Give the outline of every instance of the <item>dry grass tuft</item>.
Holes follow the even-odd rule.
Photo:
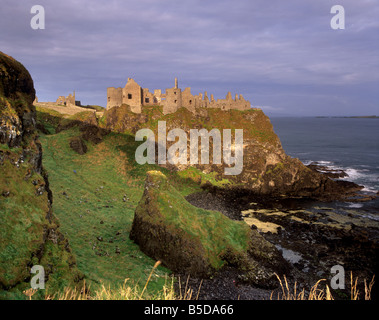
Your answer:
[[[127,284],[129,279],[125,279],[124,284],[117,289],[112,289],[103,285],[98,290],[91,292],[90,288],[86,288],[85,281],[82,289],[72,288],[66,288],[63,293],[54,296],[46,295],[45,300],[189,300],[198,299],[202,284],[201,280],[197,293],[195,298],[193,289],[188,286],[190,276],[187,277],[185,288],[182,288],[180,278],[179,279],[179,294],[176,294],[174,288],[174,279],[172,278],[169,284],[166,283],[161,290],[153,295],[149,294],[147,288],[154,271],[162,262],[158,260],[153,267],[144,287],[141,291],[138,285],[132,286]],[[277,300],[334,300],[329,286],[326,283],[324,288],[320,285],[327,279],[320,279],[312,287],[308,293],[305,289],[299,290],[296,281],[291,289],[285,274],[282,279],[275,273],[282,291],[277,293]],[[352,272],[350,274],[350,300],[359,300],[360,294],[358,287],[359,277],[354,278]],[[375,275],[368,284],[364,278],[364,300],[371,300],[371,294],[373,286],[375,282]],[[23,293],[30,298],[35,294],[36,290],[28,290]],[[274,300],[274,290],[270,296],[270,300]]]
[[[193,289],[189,289],[188,286],[189,276],[183,293],[181,287],[179,296],[175,293],[173,277],[170,282],[165,284],[158,293],[151,294],[148,289],[148,285],[155,270],[161,263],[161,261],[157,261],[153,267],[142,291],[138,285],[129,285],[129,279],[125,279],[123,285],[116,289],[112,289],[108,286],[102,285],[101,288],[93,291],[84,283],[83,287],[80,290],[76,288],[67,288],[61,293],[52,296],[48,295],[44,296],[46,300],[192,300],[193,296]],[[197,300],[198,298],[201,287],[201,282],[200,284],[196,298]],[[26,294],[31,300],[31,295]],[[180,278],[179,280],[179,287],[180,285]]]
[[[192,288],[188,288],[188,284],[190,276],[188,276],[187,279],[185,288],[183,290],[183,294],[182,292],[181,281],[179,276],[179,297],[177,297],[177,300],[192,300],[193,290]],[[198,299],[203,281],[204,280],[201,280],[196,297],[195,299],[198,300]]]
[[[334,300],[329,287],[326,283],[324,288],[320,288],[319,286],[321,282],[326,281],[326,279],[322,279],[318,280],[314,286],[313,285],[307,296],[304,289],[297,293],[297,282],[295,282],[293,290],[290,289],[287,279],[285,275],[283,277],[283,283],[279,276],[275,273],[280,285],[282,292],[277,294],[277,300]],[[350,274],[350,296],[351,300],[359,300],[358,277],[354,278],[352,272]],[[371,300],[371,294],[374,283],[375,275],[367,286],[366,278],[364,281],[365,293],[364,300]],[[273,300],[274,291],[270,296],[270,300]]]

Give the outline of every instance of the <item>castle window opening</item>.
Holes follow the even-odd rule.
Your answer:
[[[128,94],[128,99],[132,99],[132,94]]]
[[[145,98],[145,103],[149,103],[149,101],[150,103],[149,98]]]

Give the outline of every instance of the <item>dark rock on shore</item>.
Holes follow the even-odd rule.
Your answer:
[[[361,297],[364,291],[363,280],[367,279],[368,283],[379,268],[379,224],[374,220],[370,220],[352,212],[348,215],[336,213],[332,209],[325,207],[306,209],[309,205],[309,200],[299,199],[270,199],[252,195],[243,197],[236,203],[236,194],[230,194],[230,200],[225,192],[213,189],[211,195],[207,192],[194,194],[186,198],[194,205],[220,208],[225,207],[219,212],[226,212],[232,207],[243,212],[244,220],[253,227],[268,241],[276,246],[291,266],[285,273],[290,284],[297,282],[298,288],[308,290],[320,279],[325,278],[329,286],[332,276],[331,267],[335,265],[342,265],[345,270],[346,283],[350,281],[350,271],[355,278],[359,276]],[[238,287],[231,286],[231,279],[239,282],[238,270],[229,269],[228,273],[219,272],[212,280],[203,281],[202,288],[206,285],[205,293],[200,291],[199,299],[234,299],[238,296],[242,299],[259,299],[263,296],[269,298],[271,291],[258,289],[256,285],[250,285],[242,282]],[[350,286],[344,291],[338,291],[332,290],[333,298],[338,299],[345,299],[350,297]],[[202,279],[193,278],[190,286],[196,293]],[[280,286],[277,280],[275,285]],[[213,194],[219,192],[223,195]],[[234,216],[230,212],[228,216]],[[240,219],[240,215],[235,218]]]
[[[348,174],[344,171],[340,169],[332,169],[326,166],[318,164],[317,162],[312,162],[312,163],[306,166],[308,168],[316,172],[323,174],[328,177],[331,178],[335,179],[348,177]]]

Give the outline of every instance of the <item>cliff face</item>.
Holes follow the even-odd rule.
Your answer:
[[[259,109],[253,109],[245,111],[234,110],[226,111],[214,109],[199,109],[195,115],[183,108],[170,115],[164,115],[159,107],[144,108],[143,112],[137,115],[131,112],[128,106],[123,106],[116,108],[112,108],[105,113],[102,123],[109,130],[120,132],[126,132],[134,134],[141,128],[149,128],[153,130],[157,140],[158,132],[158,121],[166,121],[167,132],[175,128],[184,129],[189,139],[191,129],[204,129],[208,130],[217,129],[222,133],[224,129],[231,129],[232,137],[235,137],[235,129],[243,129],[243,161],[242,172],[237,175],[225,175],[226,164],[213,164],[212,160],[213,140],[210,138],[210,165],[204,164],[192,165],[204,173],[214,176],[216,180],[224,180],[229,182],[226,186],[258,194],[277,197],[281,196],[292,197],[311,197],[326,200],[343,198],[351,195],[361,187],[344,181],[334,181],[325,176],[306,167],[297,159],[292,158],[285,154],[278,137],[275,133],[268,117]],[[171,167],[176,170],[181,170],[189,167],[190,165],[179,164]],[[188,140],[187,149],[188,159],[190,152],[190,145]],[[175,142],[167,142],[168,149]]]
[[[15,147],[19,146],[22,140],[22,135],[30,133],[33,130],[35,115],[32,105],[35,96],[35,92],[32,79],[29,74],[19,62],[8,56],[0,52],[0,98],[1,108],[0,131],[0,143],[6,144],[10,147]]]
[[[0,53],[0,220],[0,230],[1,234],[0,253],[1,258],[0,271],[0,297],[14,294],[19,295],[21,290],[30,288],[30,268],[34,265],[41,265],[45,268],[46,286],[53,291],[72,282],[80,282],[81,276],[76,267],[75,260],[71,254],[68,243],[59,230],[58,222],[51,211],[52,194],[49,188],[48,177],[42,166],[42,148],[35,129],[36,112],[33,103],[35,96],[35,92],[31,76],[21,63],[1,52]]]
[[[268,242],[255,230],[251,230],[245,222],[232,220],[217,211],[209,211],[192,206],[183,197],[169,182],[167,178],[159,171],[149,171],[147,175],[143,195],[136,209],[131,231],[130,238],[136,242],[144,253],[158,260],[175,272],[191,274],[196,277],[208,277],[227,264],[235,267],[239,270],[244,281],[267,287],[271,286],[274,276],[274,272],[281,272],[288,270],[288,266],[276,248]]]

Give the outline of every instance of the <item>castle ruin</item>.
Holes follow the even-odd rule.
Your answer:
[[[124,88],[117,88],[111,87],[107,88],[107,109],[120,106],[123,104],[129,105],[133,113],[141,113],[143,106],[149,106],[158,105],[163,107],[163,114],[175,113],[179,108],[183,107],[194,113],[196,112],[196,108],[216,108],[224,110],[236,109],[239,110],[249,110],[251,106],[250,102],[244,99],[242,95],[235,95],[234,99],[229,91],[225,99],[219,99],[215,100],[213,94],[211,94],[209,99],[207,92],[201,93],[198,95],[191,95],[191,88],[187,87],[182,91],[178,86],[178,81],[175,77],[175,84],[173,88],[166,89],[164,94],[161,90],[154,90],[154,93],[149,92],[149,90],[138,85],[136,81],[129,77],[128,80]]]
[[[67,97],[63,96],[59,96],[55,103],[57,104],[55,105],[73,106],[81,106],[81,105],[80,101],[76,101],[75,98],[75,90],[72,95],[71,92]]]

